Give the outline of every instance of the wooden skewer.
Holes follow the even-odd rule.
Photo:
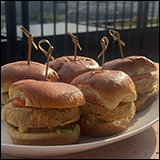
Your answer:
[[[38,49],[38,48],[35,43],[34,43],[32,34],[27,31],[22,25],[20,28],[24,34],[25,34],[28,39],[29,46],[28,47],[28,66],[30,64],[31,50],[31,45],[33,44],[34,47],[37,51]]]
[[[46,56],[47,58],[48,56],[48,52],[43,49],[40,45],[40,44],[45,42],[49,44],[49,46],[51,46],[49,41],[45,39],[42,39],[41,42],[40,40],[38,45],[40,49]],[[53,58],[49,53],[49,58],[52,60],[54,60],[54,56]]]
[[[109,42],[108,38],[104,36],[101,40],[101,45],[103,50],[101,52],[98,56],[99,59],[103,54],[102,61],[102,70],[103,72],[103,68],[104,60],[105,52],[107,49]],[[107,44],[105,44],[106,41]]]
[[[38,45],[40,49],[47,57],[46,69],[45,76],[45,80],[47,80],[47,75],[49,63],[49,59],[52,57],[54,59],[51,55],[52,52],[54,48],[55,47],[51,46],[50,42],[48,40],[42,39],[43,40],[39,41]],[[44,43],[45,42],[49,44],[49,47],[48,52],[43,49],[40,45],[42,43]]]
[[[77,45],[80,50],[82,50],[82,49],[78,42],[78,38],[75,36],[70,32],[67,33],[71,36],[72,40],[73,44],[74,42],[74,61],[76,61],[77,51]]]
[[[114,41],[114,43],[117,39],[119,46],[122,59],[124,58],[123,49],[122,51],[122,46],[121,45],[125,46],[125,43],[124,42],[120,40],[120,36],[119,32],[113,30],[109,30],[110,35],[113,37]],[[116,35],[117,35],[117,36],[116,37]]]

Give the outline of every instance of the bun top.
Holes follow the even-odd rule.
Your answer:
[[[80,89],[82,89],[81,90],[85,96],[85,97],[98,102],[101,105],[109,109],[113,109],[117,107],[120,102],[126,102],[135,101],[137,97],[136,91],[135,90],[135,86],[132,80],[127,74],[122,71],[106,70],[102,70],[104,71],[98,70],[100,71],[90,71],[80,75],[74,79],[71,83],[73,85],[74,85]]]
[[[9,99],[12,100],[17,97],[25,100],[25,106],[28,106],[42,108],[70,108],[79,106],[84,104],[85,102],[85,98],[82,92],[76,87],[70,84],[68,84],[60,82],[53,82],[43,81],[29,80],[25,79],[27,80],[21,80],[14,83],[10,86],[9,91]]]
[[[13,83],[19,80],[26,79],[31,79],[40,80],[44,81],[45,79],[46,66],[43,64],[37,62],[31,61],[30,60],[30,65],[27,64],[27,61],[18,61],[10,63],[9,63],[1,67],[1,93],[6,92],[9,90],[9,86]],[[53,69],[49,68],[48,69],[47,76],[47,80],[50,81],[57,81],[59,80],[59,76],[58,75]]]
[[[152,71],[156,71],[157,69],[156,64],[155,66],[154,62],[147,58],[143,56],[129,56],[131,57],[126,57],[122,59],[116,59],[105,63],[104,62],[103,69],[112,70],[119,70],[123,71],[129,75],[129,76],[133,76],[142,75],[147,73],[151,73]]]
[[[99,64],[93,59],[87,57],[79,56],[76,57],[76,61],[74,61],[74,56],[62,56],[64,57],[60,57],[54,60],[49,62],[49,67],[50,67],[55,70],[58,74],[61,82],[64,82],[69,83],[77,76],[85,72],[94,70],[99,68]]]

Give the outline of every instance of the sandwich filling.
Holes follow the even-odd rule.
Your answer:
[[[22,133],[50,133],[54,132],[55,134],[59,135],[63,133],[68,133],[68,134],[73,132],[75,129],[76,124],[74,123],[67,124],[64,126],[55,126],[57,127],[51,126],[39,128],[27,128],[15,127],[14,125],[7,123],[9,125],[15,129],[16,130]]]
[[[87,123],[88,124],[95,124],[102,123],[113,122],[117,123],[121,121],[122,122],[126,121],[127,123],[132,119],[135,114],[135,106],[133,102],[129,102],[125,103],[121,102],[116,108],[112,109],[105,108],[105,107],[98,104],[92,103],[91,101],[87,101],[82,107],[81,105],[81,117],[80,121],[83,121]]]
[[[9,97],[9,96],[8,92],[4,92],[2,93],[1,94],[1,109],[2,109],[4,105],[8,103]]]
[[[136,101],[134,101],[136,107],[136,111],[138,112],[144,109],[148,106],[156,99],[156,95],[158,94],[159,90],[159,86],[160,85],[156,84],[157,77],[156,73],[155,75],[153,75],[149,73],[144,75],[131,77],[132,78],[135,85],[135,88],[137,93],[137,97]]]
[[[142,93],[144,93],[150,91],[153,87],[154,86],[157,79],[157,75],[153,75],[148,73],[148,74],[137,76],[131,77],[135,85],[135,87],[137,94]]]
[[[160,85],[156,84],[148,91],[143,93],[140,93],[136,96],[138,97],[136,101],[134,102],[137,108],[137,111],[139,111],[139,107],[137,106],[140,106],[144,104],[145,102],[145,100],[146,102],[148,98],[153,96],[152,101],[149,103],[152,103],[156,98],[157,93],[158,95],[159,90],[159,86]]]
[[[13,102],[11,102],[3,107],[3,109],[1,113],[1,116],[2,120],[6,122],[17,130],[22,133],[47,133],[54,132],[58,134],[63,133],[69,133],[75,130],[75,123],[80,117],[81,112],[79,107],[69,108],[57,109],[59,108],[38,108],[27,106],[25,106],[25,100],[19,98],[15,98]]]

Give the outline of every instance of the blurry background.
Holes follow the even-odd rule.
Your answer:
[[[79,38],[79,43],[82,48],[82,52],[77,49],[77,55],[79,55],[91,57],[98,61],[100,65],[102,60],[97,58],[98,55],[102,50],[100,42],[103,36],[107,36],[110,42],[107,50],[105,53],[105,62],[117,58],[121,58],[118,42],[113,43],[113,39],[109,33],[109,29],[117,30],[120,34],[120,39],[125,42],[126,46],[122,47],[124,56],[137,55],[142,55],[147,57],[154,61],[159,62],[159,1],[1,1],[1,66],[7,63],[19,60],[27,60],[28,48],[28,40],[22,32],[20,28],[21,24],[24,27],[33,35],[34,41],[38,47],[38,42],[42,39],[47,39],[54,48],[52,55],[55,58],[65,55],[74,55],[74,46],[71,37],[66,33],[69,31]],[[47,59],[40,50],[35,50],[32,45],[31,60],[45,63]],[[48,44],[41,45],[48,51]]]

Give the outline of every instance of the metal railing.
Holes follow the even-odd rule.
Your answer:
[[[24,26],[29,31],[33,34],[34,40],[37,44],[42,39],[48,39],[55,48],[52,55],[56,58],[65,55],[73,55],[73,44],[67,34],[68,30],[77,36],[82,47],[82,51],[78,51],[77,55],[82,55],[91,57],[98,61],[101,65],[101,61],[97,57],[101,50],[100,40],[104,35],[108,37],[110,41],[110,43],[106,52],[105,61],[120,57],[120,51],[117,43],[112,44],[113,38],[108,34],[109,29],[117,30],[120,34],[122,40],[127,44],[123,48],[124,56],[135,55],[143,55],[155,61],[159,62],[159,7],[158,5],[157,18],[154,17],[155,11],[155,3],[158,1],[128,1],[130,4],[128,9],[126,11],[126,5],[127,1],[122,1],[121,7],[121,11],[119,8],[119,1],[87,1],[83,1],[84,9],[80,11],[81,5],[82,5],[80,1],[71,1],[75,4],[73,12],[69,10],[70,1],[53,1],[52,11],[53,19],[49,24],[44,22],[44,1],[39,1],[39,11],[40,19],[35,26],[30,20],[29,5],[30,1],[19,1],[21,9],[21,22],[17,22],[16,13],[17,9],[16,4],[17,1],[5,1],[6,30],[6,33],[3,33],[1,28],[1,65],[18,60],[27,59],[27,54],[28,46],[26,37],[18,31],[20,25]],[[37,51],[32,48],[32,55],[31,60],[33,60],[45,63],[46,57],[39,50]],[[57,19],[58,5],[63,5],[63,20]],[[133,11],[133,6],[136,2],[137,6],[137,12]],[[33,31],[33,27],[36,27],[35,31]],[[112,2],[112,11],[111,7],[110,2]],[[151,9],[149,13],[149,8]],[[47,30],[47,25],[49,29]],[[94,2],[94,5],[91,4]]]

